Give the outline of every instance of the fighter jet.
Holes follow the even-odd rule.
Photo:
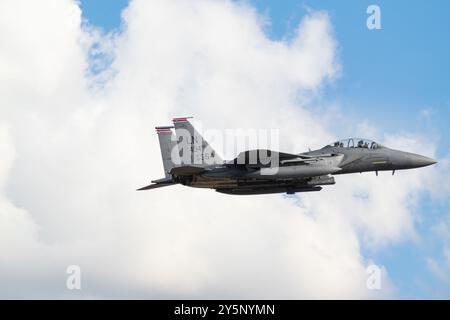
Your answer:
[[[337,141],[320,149],[296,154],[260,149],[243,151],[236,158],[225,162],[204,139],[191,124],[189,118],[173,118],[173,126],[160,126],[155,128],[158,135],[165,176],[138,190],[147,190],[179,184],[196,188],[209,188],[221,193],[233,195],[252,195],[276,193],[294,194],[298,192],[321,191],[323,185],[335,185],[334,175],[374,171],[377,176],[379,171],[392,171],[392,175],[398,170],[410,169],[428,166],[437,163],[434,159],[412,153],[391,149],[376,142],[361,138],[351,138]]]

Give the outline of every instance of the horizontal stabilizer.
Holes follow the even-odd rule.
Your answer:
[[[200,173],[204,171],[205,170],[203,167],[191,166],[181,166],[179,167],[175,167],[171,169],[170,174],[175,175],[191,175]]]
[[[174,182],[170,181],[172,182],[156,183],[152,184],[141,188],[136,190],[139,191],[148,190],[158,188],[169,186],[177,184],[178,183]]]
[[[158,184],[165,183],[172,183],[173,179],[172,181],[172,178],[160,178],[162,179],[153,180],[150,182]]]

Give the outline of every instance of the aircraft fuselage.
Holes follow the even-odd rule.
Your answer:
[[[193,127],[187,118],[173,118],[174,126],[157,127],[165,174],[165,178],[156,180],[150,185],[138,190],[146,190],[178,184],[198,188],[210,188],[222,193],[230,194],[243,195],[277,193],[285,192],[289,194],[299,192],[320,191],[323,185],[335,184],[334,175],[373,171],[378,175],[378,171],[393,171],[417,168],[427,166],[437,162],[433,159],[417,154],[391,149],[370,140],[358,138],[352,138],[338,141],[317,150],[296,154],[292,154],[267,150],[250,150],[242,152],[234,159],[229,161],[223,161],[212,148]],[[176,137],[172,132],[175,127]],[[178,164],[172,157],[176,156]]]

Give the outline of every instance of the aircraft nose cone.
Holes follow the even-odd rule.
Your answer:
[[[411,157],[411,159],[412,165],[415,167],[422,167],[431,165],[437,163],[437,161],[431,158],[419,155],[415,155]]]

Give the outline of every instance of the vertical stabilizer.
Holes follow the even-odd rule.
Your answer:
[[[167,178],[171,178],[170,171],[175,165],[174,161],[172,159],[172,155],[175,154],[177,155],[178,153],[176,138],[172,130],[173,126],[160,126],[155,128],[158,135],[160,146],[161,153],[163,164],[165,176]]]
[[[189,121],[190,117],[186,117],[182,118],[174,118],[173,121],[177,138],[178,149],[182,165],[206,166],[216,164],[223,163],[222,159],[208,143],[198,132]]]

